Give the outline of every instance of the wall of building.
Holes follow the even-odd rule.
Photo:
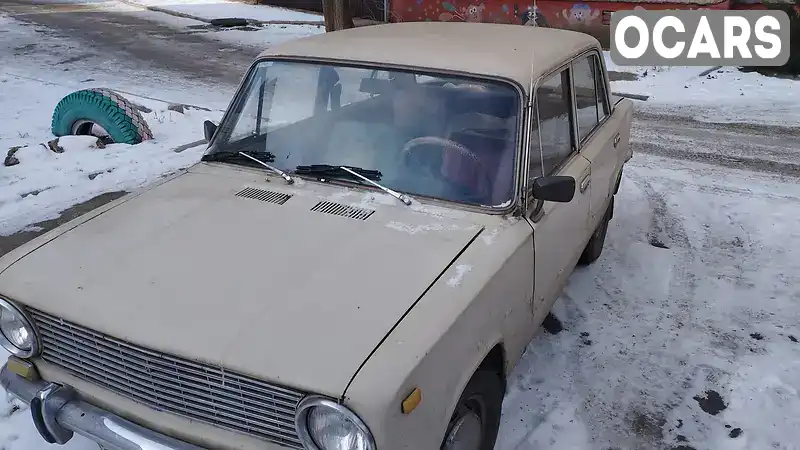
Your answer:
[[[570,29],[587,33],[597,38],[605,48],[609,45],[610,19],[613,11],[636,9],[661,10],[680,9],[730,9],[730,0],[694,0],[690,1],[672,0],[629,0],[621,1],[585,0],[581,1],[569,0],[521,0],[391,0],[391,21],[459,21],[504,23]]]

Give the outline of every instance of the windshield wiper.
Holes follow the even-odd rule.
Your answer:
[[[317,175],[340,176],[345,176],[349,177],[352,173],[344,170],[344,166],[338,166],[323,164],[316,164],[312,165],[303,165],[297,166],[294,173],[298,175]],[[351,166],[346,166],[346,168],[351,170],[362,176],[378,181],[381,179],[382,175],[380,171]]]
[[[406,206],[411,205],[411,199],[406,195],[393,190],[382,185],[369,179],[346,167],[342,166],[340,168],[365,181],[380,189],[398,199],[402,201]]]
[[[305,165],[297,166],[294,173],[300,175],[318,175],[341,176],[345,174],[349,174],[378,188],[398,199],[407,205],[411,205],[411,199],[404,194],[399,193],[378,183],[373,180],[380,180],[382,176],[381,172],[377,170],[365,169],[359,167],[347,166],[338,166],[323,164]]]
[[[275,156],[270,152],[238,151],[240,152],[219,152],[207,155],[201,159],[205,161],[224,161],[236,157],[242,156],[257,163],[282,177],[289,184],[294,184],[294,179],[285,172],[267,163],[275,161]]]
[[[225,161],[243,156],[257,159],[261,162],[271,163],[275,161],[275,156],[272,152],[264,151],[245,150],[243,151],[221,151],[208,154],[202,157],[202,161]]]

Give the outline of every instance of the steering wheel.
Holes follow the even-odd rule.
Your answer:
[[[425,165],[419,157],[421,153],[430,151],[421,149],[427,149],[436,148],[442,157],[442,161],[444,161],[444,155],[449,152],[456,152],[459,158],[467,159],[476,170],[481,182],[475,182],[465,185],[459,182],[458,184],[464,186],[470,191],[469,196],[478,199],[484,199],[488,198],[490,190],[490,176],[484,164],[476,154],[465,146],[457,142],[437,136],[422,136],[408,141],[404,146],[402,150],[403,161],[407,165],[420,167]],[[443,174],[440,173],[438,177],[443,178]],[[428,165],[429,172],[433,172]]]

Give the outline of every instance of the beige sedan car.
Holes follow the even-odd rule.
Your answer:
[[[506,380],[576,265],[599,258],[624,164],[630,157],[631,101],[612,100],[602,52],[595,38],[575,32],[509,25],[449,23],[405,23],[358,28],[301,39],[265,51],[252,65],[219,125],[206,122],[208,149],[198,164],[60,226],[0,259],[0,328],[3,344],[12,354],[0,375],[6,390],[29,404],[33,422],[44,439],[61,445],[78,433],[111,450],[253,449],[364,450],[492,450],[498,431]]]

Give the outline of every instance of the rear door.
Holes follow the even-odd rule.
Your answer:
[[[616,111],[612,112],[601,58],[598,52],[594,50],[575,59],[572,64],[574,92],[577,121],[577,131],[580,152],[591,162],[591,176],[586,187],[590,194],[590,228],[594,229],[605,212],[616,181],[616,177],[621,166],[621,160],[616,149],[622,137],[619,133],[624,115]]]
[[[561,288],[572,271],[585,245],[585,238],[589,236],[588,220],[590,201],[589,190],[580,188],[590,177],[590,162],[579,153],[575,136],[575,120],[573,112],[569,64],[555,73],[544,78],[536,92],[529,158],[529,187],[535,178],[545,175],[567,175],[575,178],[577,186],[573,201],[566,203],[544,202],[532,210],[529,218],[534,229],[535,255],[534,320],[541,320],[550,309]]]

